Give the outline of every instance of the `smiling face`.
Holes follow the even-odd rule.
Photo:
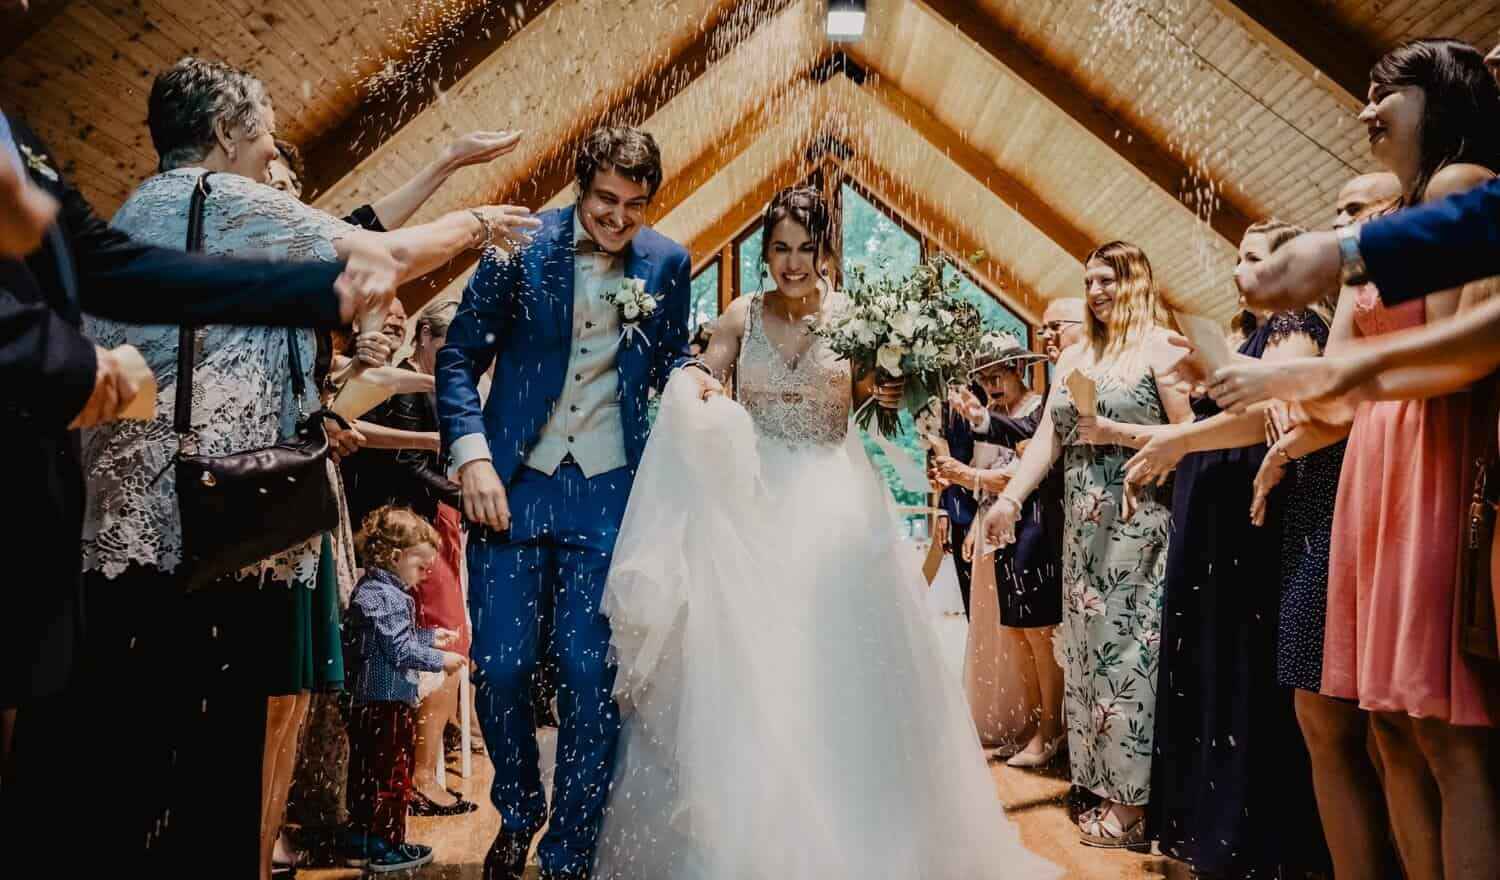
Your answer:
[[[1101,325],[1107,327],[1114,307],[1118,290],[1118,279],[1114,268],[1107,262],[1095,259],[1089,262],[1086,267],[1084,279],[1086,305],[1095,320]]]
[[[1383,166],[1403,181],[1414,181],[1420,169],[1422,121],[1426,106],[1426,92],[1418,85],[1397,86],[1372,83],[1369,89],[1368,103],[1359,116],[1359,120],[1365,125],[1372,155]]]
[[[1084,340],[1085,336],[1084,321],[1084,301],[1075,297],[1050,301],[1043,315],[1043,323],[1041,331],[1044,351],[1049,361],[1056,365],[1062,352]]]
[[[805,227],[790,217],[776,223],[766,248],[766,258],[768,270],[780,293],[790,298],[799,299],[817,294],[821,259],[818,246]]]
[[[263,184],[270,183],[270,166],[279,156],[274,139],[276,120],[273,107],[268,102],[260,106],[258,123],[254,128],[235,126],[229,128],[217,127],[219,163],[222,167],[216,170],[237,174]]]
[[[1382,172],[1357,176],[1344,185],[1337,197],[1335,218],[1332,225],[1334,229],[1343,228],[1363,217],[1372,209],[1394,201],[1401,196],[1400,180],[1392,173]]]
[[[1250,232],[1243,236],[1239,247],[1236,271],[1237,275],[1240,268],[1260,263],[1267,259],[1272,251],[1272,243],[1270,237],[1264,233]],[[1241,309],[1249,309],[1241,293],[1239,304]],[[1260,317],[1264,317],[1268,312],[1250,309]]]
[[[404,343],[407,319],[407,314],[404,306],[399,299],[393,299],[388,309],[383,322],[381,332],[390,339],[398,349]]]
[[[634,181],[619,174],[611,168],[600,168],[579,201],[578,210],[580,221],[589,236],[605,251],[616,254],[622,252],[643,226],[645,213],[650,201],[650,191],[647,183]]]

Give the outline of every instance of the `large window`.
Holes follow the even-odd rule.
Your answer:
[[[736,245],[736,252],[739,271],[739,285],[737,293],[742,296],[753,294],[765,288],[767,279],[763,278],[762,242],[763,232],[758,221]]]
[[[691,304],[690,327],[693,332],[702,324],[716,320],[719,315],[719,299],[720,273],[719,260],[709,263],[691,282]]]
[[[957,274],[959,283],[958,296],[976,306],[979,311],[986,329],[1003,331],[1012,334],[1024,345],[1029,345],[1030,337],[1030,329],[1027,323],[983,289],[971,278],[967,272],[956,268],[950,264],[945,269],[945,282]]]

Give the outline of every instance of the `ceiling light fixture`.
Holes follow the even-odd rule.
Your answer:
[[[866,0],[828,0],[827,25],[826,32],[829,39],[835,42],[857,42],[863,37],[866,20]]]

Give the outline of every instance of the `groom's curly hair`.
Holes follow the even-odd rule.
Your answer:
[[[661,152],[654,137],[647,132],[629,127],[618,126],[597,128],[582,143],[575,159],[575,175],[581,196],[588,192],[597,173],[602,170],[611,170],[630,180],[648,186],[648,198],[654,198],[663,180]]]

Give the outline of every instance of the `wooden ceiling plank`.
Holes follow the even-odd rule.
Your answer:
[[[468,85],[467,76],[554,5],[555,0],[524,0],[509,8],[503,5],[479,9],[464,19],[462,36],[444,45],[438,57],[421,71],[431,76],[419,89],[413,85],[405,89],[398,80],[381,80],[377,90],[362,86],[362,98],[337,124],[300,143],[308,167],[305,187],[309,198],[315,198],[335,185],[403,127],[429,109],[439,100],[432,83],[445,92]],[[488,128],[504,127],[499,121],[491,123]],[[525,15],[517,17],[513,13],[516,7]],[[513,120],[510,124],[523,125],[523,120]]]
[[[1074,75],[1045,61],[985,13],[966,0],[908,0],[912,6],[919,7],[973,43],[1001,67],[1068,116],[1117,154],[1122,160],[1177,200],[1183,196],[1183,183],[1198,177],[1167,147],[1127,119],[1105,108]],[[1212,228],[1227,241],[1236,244],[1250,223],[1248,212],[1228,198],[1220,198],[1218,208],[1207,219]]]
[[[1380,50],[1366,42],[1361,35],[1323,14],[1315,3],[1280,0],[1213,0],[1214,6],[1244,27],[1274,54],[1306,76],[1322,84],[1342,105],[1356,113],[1364,106],[1368,83],[1368,71],[1380,55]]]
[[[1096,246],[1094,239],[982,152],[893,83],[880,77],[870,77],[862,88],[888,108],[934,148],[948,157],[980,185],[986,188],[1075,258],[1082,259]]]

